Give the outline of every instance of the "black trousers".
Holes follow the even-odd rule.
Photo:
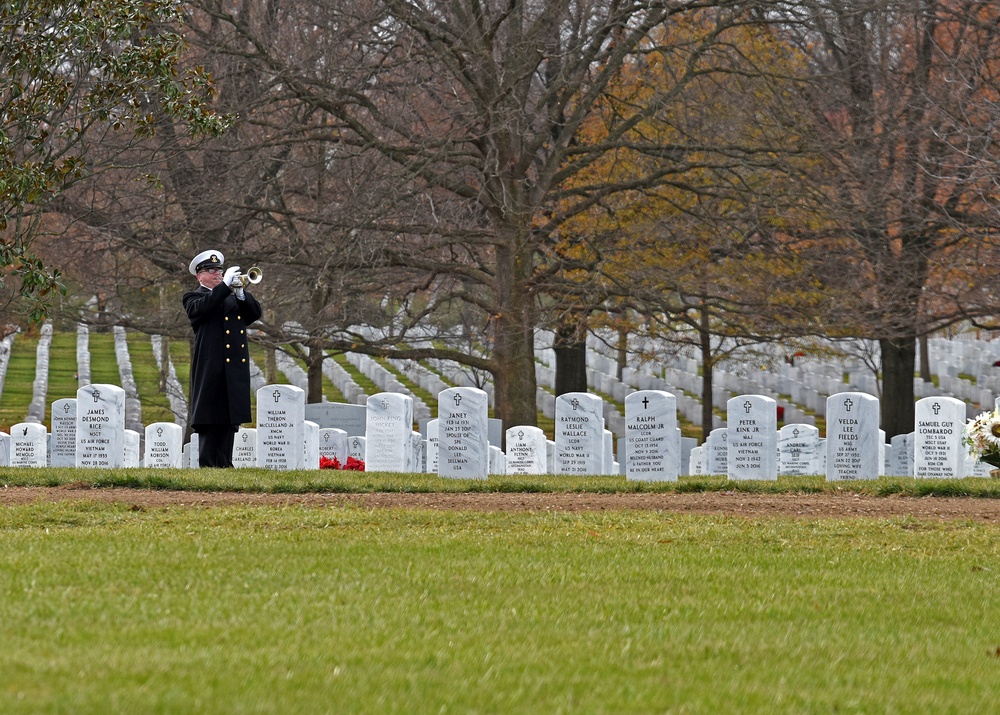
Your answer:
[[[199,437],[199,467],[233,468],[232,456],[234,441],[239,425],[196,425],[192,427]]]

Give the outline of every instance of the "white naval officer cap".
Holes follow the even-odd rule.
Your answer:
[[[192,259],[189,265],[189,270],[192,275],[197,275],[198,270],[210,267],[222,268],[224,264],[224,255],[220,252],[216,250],[207,250],[200,253]]]

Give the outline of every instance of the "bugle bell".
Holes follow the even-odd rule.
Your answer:
[[[238,286],[245,287],[252,284],[255,285],[261,282],[262,278],[262,270],[258,267],[254,266],[249,268],[245,274],[241,274],[237,276]]]

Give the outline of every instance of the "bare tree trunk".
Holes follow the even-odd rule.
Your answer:
[[[713,425],[713,359],[711,345],[711,334],[709,330],[709,318],[707,310],[703,310],[701,314],[700,346],[702,369],[702,440],[706,442]]]
[[[556,359],[555,390],[557,396],[571,392],[587,392],[586,364],[586,339],[581,334],[579,323],[573,324],[570,320],[557,325],[555,330],[556,336],[553,347]]]
[[[495,282],[498,307],[491,321],[494,329],[494,358],[496,365],[493,373],[497,417],[501,419],[505,428],[517,425],[535,426],[537,422],[536,391],[537,385],[534,366],[534,333],[536,321],[535,297],[524,287],[528,285],[532,263],[530,249],[521,248],[520,252],[529,254],[516,256],[505,245],[497,245],[497,270]],[[524,245],[524,241],[512,240],[509,245]]]
[[[881,422],[887,440],[896,435],[912,432],[914,428],[915,413],[913,381],[916,351],[916,340],[912,336],[908,338],[888,339],[880,340],[883,380],[882,409]]]
[[[623,370],[627,367],[628,347],[628,337],[629,333],[627,329],[623,327],[619,327],[618,331],[617,358],[617,364],[616,377],[621,382],[623,378]]]
[[[503,422],[504,428],[516,425],[534,426],[537,422],[533,345],[531,337],[518,339],[511,335],[511,339],[497,340],[496,354],[498,366],[494,374],[494,381],[496,400],[496,414]]]
[[[919,339],[920,371],[921,378],[926,382],[932,382],[932,377],[929,352],[928,336],[924,333]]]
[[[169,370],[169,338],[165,335],[161,335],[159,347],[160,355],[158,391],[162,394],[166,394],[168,382]]]
[[[325,357],[325,352],[321,346],[313,344],[309,346],[307,361],[307,370],[308,382],[307,403],[318,403],[323,401],[323,386],[322,384],[323,374],[322,368]]]
[[[277,373],[277,369],[275,349],[273,346],[267,345],[265,348],[265,380],[267,384],[276,384],[278,380]]]

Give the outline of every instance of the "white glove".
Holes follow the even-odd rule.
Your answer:
[[[233,266],[225,270],[222,283],[231,287],[240,283],[238,276],[240,275],[240,266]]]
[[[233,289],[235,295],[237,299],[241,301],[245,300],[245,291],[244,287],[240,286]]]

